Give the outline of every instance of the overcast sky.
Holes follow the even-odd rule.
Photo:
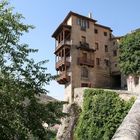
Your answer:
[[[72,11],[78,13],[82,15],[87,16],[89,12],[92,12],[93,18],[97,20],[100,24],[111,27],[114,35],[119,36],[123,35],[130,31],[140,27],[140,0],[10,0],[11,6],[15,7],[15,11],[22,13],[25,18],[25,23],[31,24],[35,26],[36,28],[29,33],[24,36],[22,40],[26,43],[32,48],[36,48],[39,49],[39,53],[33,57],[37,60],[49,59],[48,67],[48,71],[52,74],[56,74],[55,67],[55,60],[54,51],[55,45],[54,40],[51,36],[52,34],[68,13],[70,11]],[[46,88],[50,91],[49,95],[62,100],[64,96],[64,86],[61,86],[54,81]]]

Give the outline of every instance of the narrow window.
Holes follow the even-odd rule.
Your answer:
[[[139,77],[135,76],[137,77],[134,77],[134,81],[135,85],[138,85],[139,83]]]
[[[98,34],[98,30],[96,29],[94,29],[94,33],[97,34]]]
[[[82,67],[81,72],[81,77],[86,78],[88,78],[88,69],[86,67]]]
[[[110,40],[112,38],[112,34],[110,32]]]
[[[98,50],[99,50],[99,43],[95,42],[95,49]]]
[[[105,52],[108,52],[108,45],[105,45]]]
[[[117,67],[117,64],[115,64],[115,67]]]
[[[107,32],[104,32],[104,36],[107,36]]]
[[[108,66],[109,66],[109,60],[105,59],[104,58],[105,65]]]
[[[100,63],[100,58],[96,58],[96,65],[98,65],[99,67]]]
[[[89,21],[86,21],[86,27],[89,28]]]
[[[77,25],[81,25],[81,19],[79,18],[77,18]]]
[[[117,56],[117,50],[114,50],[113,52],[113,56]]]

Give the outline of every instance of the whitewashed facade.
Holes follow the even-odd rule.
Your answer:
[[[128,91],[136,93],[140,93],[140,76],[135,76],[129,75],[127,79],[127,83]]]

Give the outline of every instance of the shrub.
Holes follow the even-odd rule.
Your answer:
[[[87,89],[89,90],[85,90],[83,105],[83,109],[81,113],[79,118],[78,123],[75,130],[75,139],[78,140],[110,140],[118,127],[130,109],[132,105],[134,102],[134,98],[130,99],[129,101],[125,101],[120,98],[117,93],[110,91],[99,90]]]

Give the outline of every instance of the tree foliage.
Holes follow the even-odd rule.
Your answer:
[[[47,60],[35,63],[34,59],[29,58],[30,53],[34,53],[39,50],[29,48],[27,44],[22,44],[20,40],[21,36],[25,33],[34,27],[31,25],[27,25],[22,22],[24,18],[21,14],[15,13],[13,12],[13,8],[10,7],[8,1],[1,1],[0,4],[0,98],[0,139],[7,140],[18,140],[16,139],[24,140],[36,137],[38,139],[45,140],[49,135],[50,130],[46,130],[43,126],[43,123],[47,123],[50,127],[57,123],[60,123],[60,118],[65,115],[61,112],[62,104],[58,102],[52,103],[42,104],[36,96],[41,94],[45,94],[48,92],[44,86],[49,84],[50,80],[56,78],[49,73],[47,73],[47,69],[46,64]]]
[[[83,108],[81,113],[79,119],[77,126],[75,130],[75,139],[78,140],[110,140],[118,127],[129,110],[134,102],[134,99],[130,99],[132,100],[126,102],[126,101],[120,99],[117,93],[109,91],[99,90],[95,90],[89,89],[85,91],[84,97]]]
[[[126,75],[133,74],[131,75],[136,75],[140,74],[140,29],[137,29],[137,30],[129,34],[128,34],[121,39],[120,44],[119,51],[120,49],[120,55],[119,59],[121,71]]]

